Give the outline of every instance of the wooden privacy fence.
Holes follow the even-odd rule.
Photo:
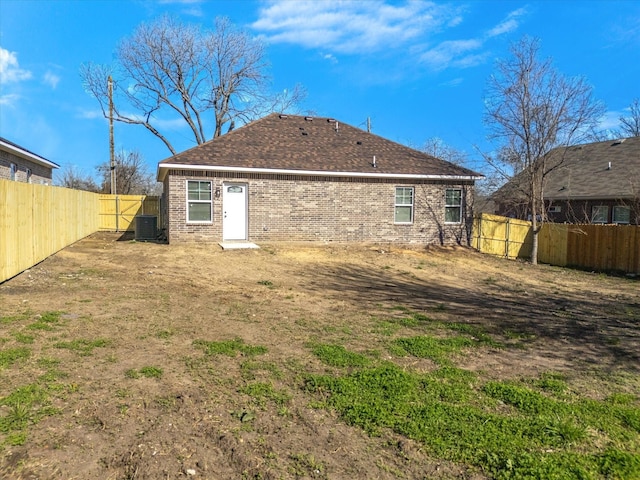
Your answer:
[[[99,226],[99,206],[98,195],[92,193],[64,188],[23,183],[5,180],[0,180],[0,282],[12,277],[36,264],[56,252],[80,239],[97,231]]]
[[[602,271],[615,271],[640,274],[640,226],[620,225],[581,225],[544,223],[538,238],[538,261],[558,266],[565,266],[592,269]],[[480,252],[513,259],[530,257],[532,236],[530,222],[486,214],[475,217],[472,241],[474,245]]]
[[[135,231],[135,217],[138,215],[155,215],[159,217],[159,197],[155,196],[135,195],[113,195],[99,194],[100,210],[100,225],[99,229],[102,231]]]
[[[159,197],[136,195],[102,195],[84,191],[4,180],[0,180],[0,283],[27,269],[67,246],[97,231],[135,231],[135,215],[159,215]]]
[[[480,252],[512,259],[530,257],[532,241],[531,223],[526,221],[488,214],[484,213],[474,219],[472,238],[472,245]]]

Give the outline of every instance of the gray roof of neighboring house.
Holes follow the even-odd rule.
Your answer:
[[[203,144],[166,159],[159,163],[158,177],[161,181],[169,169],[184,169],[316,175],[328,175],[409,178],[430,178],[474,180],[482,177],[477,173],[330,118],[311,117],[271,114]]]
[[[545,197],[550,200],[585,199],[615,199],[634,198],[640,196],[640,136],[623,139],[606,141],[554,149],[549,154],[552,161],[561,161],[561,165],[548,175],[545,187]]]
[[[629,199],[640,197],[640,137],[625,138],[572,146],[555,148],[546,155],[547,165],[558,165],[555,169],[548,173],[545,179],[544,195],[547,200]],[[491,196],[497,201],[510,201],[521,199],[523,194],[518,185],[524,178],[523,173],[516,176]]]
[[[59,168],[59,165],[53,162],[22,147],[17,144],[6,139],[0,136],[0,149],[10,152],[18,156],[40,164],[52,169]]]

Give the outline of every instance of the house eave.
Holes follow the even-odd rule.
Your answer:
[[[9,152],[21,158],[32,161],[36,163],[52,169],[56,169],[59,168],[59,165],[35,154],[10,143],[0,140],[0,147],[4,150]]]
[[[258,173],[282,175],[320,176],[335,177],[370,178],[381,178],[434,180],[473,181],[484,178],[483,176],[471,175],[444,175],[422,174],[385,173],[365,172],[324,171],[310,170],[277,169],[261,168],[198,165],[191,165],[165,163],[158,165],[157,181],[163,182],[169,169],[229,172],[252,173]]]
[[[579,201],[606,201],[633,200],[637,198],[632,194],[627,195],[617,195],[614,197],[586,195],[564,196],[545,196],[545,201],[554,202]]]

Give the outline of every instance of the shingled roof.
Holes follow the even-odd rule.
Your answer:
[[[159,163],[158,178],[162,182],[169,169],[233,171],[313,175],[406,178],[421,178],[471,180],[482,178],[477,173],[330,118],[272,114],[203,144],[166,159]]]
[[[546,200],[554,201],[598,199],[596,200],[617,200],[637,198],[640,193],[640,137],[633,137],[625,139],[612,140],[566,147],[559,147],[552,150],[546,156],[548,166],[559,165],[547,174],[545,179],[544,194]],[[514,177],[491,196],[498,202],[514,202],[522,199],[524,187],[520,188],[521,183],[527,181],[524,173]]]
[[[545,187],[545,198],[552,200],[622,199],[635,198],[640,192],[640,137],[632,137],[625,139],[593,143],[553,149],[549,154],[552,161],[562,160],[562,165],[548,175]]]

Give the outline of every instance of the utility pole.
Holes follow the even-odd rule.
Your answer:
[[[112,78],[110,75],[108,78],[109,110],[109,121],[110,153],[110,166],[111,194],[116,194],[116,169],[114,147],[113,115],[113,83]]]

